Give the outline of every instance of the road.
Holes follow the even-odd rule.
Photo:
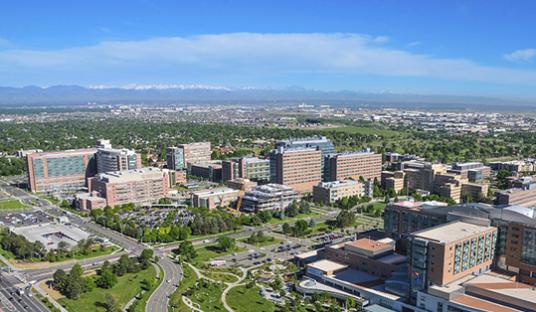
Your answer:
[[[167,311],[169,304],[169,296],[175,291],[183,276],[182,267],[174,262],[168,257],[164,256],[159,262],[164,272],[163,276],[163,280],[158,289],[154,291],[150,298],[148,299],[145,312],[158,312]]]
[[[0,309],[7,312],[22,311],[30,311],[43,312],[48,310],[41,302],[34,297],[30,297],[26,294],[20,295],[16,292],[19,288],[15,286],[20,283],[15,277],[11,276],[2,275],[0,278]]]
[[[0,187],[13,196],[41,211],[53,217],[58,217],[67,214],[71,223],[97,236],[107,238],[113,243],[123,248],[123,252],[91,259],[80,260],[76,261],[83,266],[85,270],[99,267],[106,260],[113,261],[119,258],[123,254],[127,253],[132,256],[140,254],[147,246],[134,239],[112,230],[91,222],[90,218],[85,218],[59,208],[47,200],[22,190],[3,179],[0,179]],[[175,263],[167,257],[164,250],[155,249],[155,254],[160,257],[160,264],[164,272],[163,281],[153,293],[147,302],[146,311],[158,312],[167,311],[169,299],[168,297],[176,288],[182,278],[182,269],[180,265]],[[18,270],[18,273],[24,277],[28,281],[37,281],[50,278],[56,270],[60,268],[67,271],[72,267],[73,263],[69,263],[53,266],[43,269]],[[23,296],[20,298],[14,298],[15,301],[21,298],[21,305],[18,301],[7,307],[3,307],[3,310],[11,312],[18,311],[49,311],[34,297]],[[20,282],[11,276],[9,280],[5,279],[0,282],[5,284],[0,291],[0,303],[4,303],[2,296],[3,292],[6,292],[8,296],[5,302],[7,306],[11,295],[9,289],[14,289],[15,285]]]

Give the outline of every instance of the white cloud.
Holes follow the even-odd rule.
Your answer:
[[[422,42],[420,41],[414,41],[409,43],[405,46],[408,48],[411,48],[422,45]]]
[[[13,43],[6,39],[0,37],[0,48],[3,49],[12,48],[14,47]]]
[[[536,56],[536,49],[520,49],[522,50],[517,50],[513,52],[504,55],[504,58],[509,61],[518,62],[529,62],[533,60]]]
[[[377,36],[372,39],[373,42],[377,44],[384,44],[389,42],[390,40],[391,39],[387,36]]]
[[[281,76],[292,74],[306,74],[377,75],[403,77],[419,77],[507,84],[536,85],[536,71],[487,66],[466,59],[440,58],[377,45],[378,38],[366,35],[337,33],[327,34],[312,33],[302,34],[227,33],[225,34],[155,38],[139,41],[109,41],[90,46],[56,50],[28,50],[14,49],[0,51],[0,67],[4,77],[21,73],[29,76],[35,73],[49,77],[53,82],[54,76],[70,79],[74,84],[80,76],[90,76],[95,80],[101,77],[113,82],[115,77],[128,78],[133,81],[149,72],[155,75],[160,70],[173,71],[178,79],[187,80],[194,74],[202,72],[212,77],[226,77],[231,74],[242,77]],[[0,84],[7,82],[0,79]]]

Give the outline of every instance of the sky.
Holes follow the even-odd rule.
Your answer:
[[[529,99],[536,99],[536,1],[464,1],[414,0],[410,1],[338,0],[197,1],[22,1],[0,2],[0,86],[50,85],[117,86],[175,84],[270,88],[281,88],[293,86],[322,90],[348,90],[370,92],[488,96]]]

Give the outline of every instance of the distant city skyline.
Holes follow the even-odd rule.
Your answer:
[[[439,4],[430,2],[304,1],[274,1],[253,4],[245,1],[197,1],[193,3],[177,3],[173,1],[127,1],[79,3],[60,1],[45,5],[37,0],[22,3],[7,2],[0,5],[0,86],[53,85],[110,86],[143,85],[202,85],[232,87],[277,88],[295,86],[326,91],[347,90],[363,92],[389,92],[405,94],[435,94],[529,99],[536,100],[536,38],[533,34],[536,24],[531,14],[536,10],[536,3],[527,1],[501,2],[473,1],[455,1]]]

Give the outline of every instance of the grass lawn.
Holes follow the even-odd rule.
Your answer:
[[[164,274],[163,270],[159,265],[160,275],[160,279],[156,281],[151,290],[147,292],[144,293],[142,297],[136,304],[135,309],[134,307],[134,312],[144,312],[146,309],[147,300],[149,299],[152,294],[159,286],[163,281],[163,278]]]
[[[7,200],[1,200],[0,203],[0,209],[12,210],[16,209],[20,209],[29,208],[29,206],[21,202],[20,200],[16,199],[11,199]]]
[[[308,235],[321,233],[326,232],[329,230],[329,226],[323,221],[321,222],[317,222],[313,228],[310,228],[310,233],[308,233]]]
[[[153,266],[149,266],[146,270],[136,273],[130,273],[120,277],[118,277],[118,283],[113,287],[109,289],[104,289],[96,287],[91,291],[82,294],[78,300],[73,300],[65,298],[60,299],[58,302],[62,305],[69,311],[83,312],[106,311],[102,304],[105,302],[105,294],[111,294],[122,308],[126,303],[140,292],[141,288],[140,284],[142,280],[146,279],[150,280],[154,277],[156,273]]]
[[[224,285],[220,283],[215,283],[204,280],[206,282],[200,283],[196,286],[193,287],[191,292],[188,297],[195,303],[199,304],[204,312],[209,312],[226,311],[221,301],[221,295],[224,289]]]
[[[233,310],[237,312],[247,312],[251,311],[262,312],[271,312],[276,311],[275,305],[271,302],[264,298],[259,294],[259,287],[248,288],[244,285],[242,286],[238,286],[232,289],[228,292],[226,300]]]
[[[193,263],[196,266],[200,266],[204,262],[208,261],[214,258],[231,254],[235,252],[240,252],[245,250],[245,248],[236,247],[232,250],[224,251],[218,248],[219,247],[215,244],[197,248],[196,247],[197,254],[198,254]]]
[[[232,283],[238,281],[238,278],[232,275],[221,272],[207,271],[202,271],[203,275],[211,279],[223,282]]]
[[[295,217],[288,217],[283,219],[275,218],[275,217],[271,219],[268,222],[268,224],[281,224],[286,222],[289,223],[302,219],[312,218],[315,217],[320,216],[320,214],[316,212],[311,211],[311,212],[303,214],[300,214]]]
[[[182,302],[182,296],[186,290],[194,285],[197,279],[195,274],[191,268],[187,265],[182,265],[183,269],[183,277],[177,289],[170,298],[169,305],[169,311],[188,311],[188,307]]]
[[[277,244],[279,244],[282,240],[276,238],[271,236],[265,235],[266,240],[265,240],[261,242],[252,243],[248,243],[247,240],[249,238],[243,238],[238,241],[240,241],[244,243],[252,245],[256,247],[263,247],[272,245]]]

